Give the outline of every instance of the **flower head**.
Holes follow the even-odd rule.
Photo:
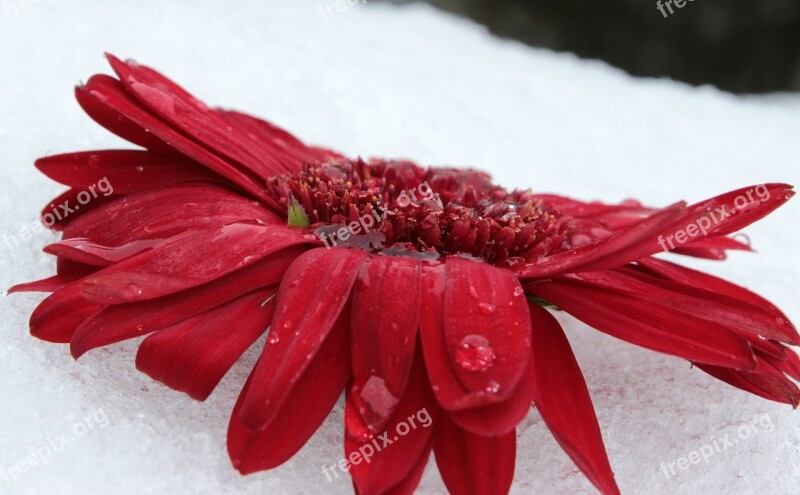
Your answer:
[[[242,474],[272,468],[292,458],[346,393],[344,450],[358,494],[412,493],[432,453],[451,493],[506,493],[512,482],[516,452],[515,428],[534,406],[565,451],[601,493],[618,493],[585,381],[561,326],[546,307],[557,307],[605,333],[649,349],[683,358],[712,376],[756,395],[795,406],[800,405],[800,360],[789,346],[800,344],[800,336],[785,315],[763,298],[727,281],[654,257],[661,251],[715,259],[724,259],[726,250],[749,248],[728,236],[773,211],[793,195],[790,185],[770,184],[741,189],[701,202],[653,209],[634,201],[611,205],[501,188],[484,173],[459,169],[422,167],[407,161],[349,159],[336,152],[306,144],[272,124],[241,113],[209,108],[153,69],[108,56],[117,78],[98,74],[75,91],[80,105],[100,124],[141,149],[93,151],[46,157],[35,164],[43,173],[71,188],[55,202],[73,204],[102,179],[114,190],[48,223],[63,233],[63,240],[44,249],[58,258],[57,275],[12,289],[52,292],[32,314],[30,328],[34,337],[68,344],[75,357],[102,346],[147,334],[137,351],[136,366],[154,379],[203,401],[245,351],[266,333],[263,350],[233,409],[227,444],[233,464]]]

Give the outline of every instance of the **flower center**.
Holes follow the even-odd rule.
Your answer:
[[[289,219],[290,225],[309,227],[328,245],[357,247],[377,252],[389,250],[394,253],[404,250],[424,255],[463,254],[481,258],[493,264],[500,264],[545,255],[560,245],[566,232],[569,218],[526,191],[508,191],[491,183],[487,175],[478,172],[445,168],[422,168],[410,162],[376,160],[368,162],[357,160],[308,165],[300,172],[269,178],[267,185],[268,192],[278,201],[283,211],[275,212]]]

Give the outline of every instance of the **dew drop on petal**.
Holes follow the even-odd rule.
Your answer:
[[[570,241],[571,247],[575,248],[583,246],[590,243],[593,239],[589,236],[584,234],[576,234],[571,237]]]
[[[481,302],[483,303],[479,303],[479,308],[481,312],[485,315],[491,315],[495,313],[496,311],[496,305],[489,303]]]
[[[280,336],[277,332],[273,331],[271,331],[268,336],[266,341],[270,344],[275,344],[279,342],[280,340]]]
[[[364,442],[379,432],[393,413],[399,401],[388,388],[384,379],[378,376],[372,375],[360,386],[353,386],[352,393],[353,407],[357,414],[348,419],[348,435],[359,441]]]
[[[498,393],[500,389],[500,384],[495,381],[490,381],[485,388],[485,392],[492,394],[496,394]]]
[[[142,172],[144,171],[144,166],[142,165],[137,165],[136,167],[136,171],[141,173]]]
[[[455,352],[454,358],[457,364],[467,371],[484,371],[492,366],[496,358],[496,353],[487,338],[481,335],[472,334],[463,338]]]
[[[373,413],[382,420],[387,418],[391,414],[398,402],[398,398],[393,395],[386,385],[385,380],[377,376],[371,376],[366,382],[362,388],[359,395],[364,401],[364,405],[368,406],[372,413]]]
[[[513,292],[513,294],[515,297],[519,297],[523,295],[524,291],[522,288],[523,287],[516,286]]]
[[[285,321],[282,326],[284,330],[289,330],[291,329],[293,325],[291,321]]]
[[[142,290],[138,285],[134,284],[129,284],[126,288],[126,292],[131,295],[134,296],[138,296],[142,295],[143,291]]]

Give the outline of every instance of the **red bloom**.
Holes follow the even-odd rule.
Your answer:
[[[59,216],[45,209],[44,218],[63,234],[63,240],[44,249],[58,258],[58,275],[11,289],[52,292],[30,317],[31,334],[45,340],[69,344],[75,358],[95,348],[147,334],[136,356],[137,367],[155,379],[203,401],[243,352],[267,332],[266,345],[233,410],[227,444],[234,466],[243,473],[274,468],[298,451],[324,420],[343,391],[346,395],[344,449],[358,494],[412,493],[432,451],[448,489],[455,494],[507,493],[512,483],[516,449],[515,428],[534,404],[560,445],[602,493],[618,493],[586,384],[561,327],[545,306],[556,306],[601,331],[637,345],[686,359],[716,378],[763,397],[797,406],[800,401],[800,358],[787,346],[800,344],[800,334],[772,303],[732,283],[652,257],[665,248],[686,255],[722,259],[727,249],[748,249],[727,236],[767,215],[794,195],[789,185],[767,184],[732,192],[695,204],[652,209],[635,202],[611,205],[502,189],[480,172],[417,166],[411,162],[350,160],[330,150],[308,146],[276,126],[241,113],[211,109],[150,68],[108,57],[119,79],[97,74],[75,92],[80,105],[100,125],[145,150],[105,150],[46,157],[35,164],[44,174],[72,188],[53,203],[67,206]],[[113,187],[113,194],[96,195],[100,180]]]

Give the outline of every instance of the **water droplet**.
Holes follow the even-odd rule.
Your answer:
[[[493,394],[497,394],[498,393],[500,389],[500,384],[495,381],[490,381],[485,388],[485,392]]]
[[[747,246],[748,247],[752,247],[752,243],[751,240],[747,234],[742,233],[738,233],[734,235],[733,234],[732,238],[737,241]]]
[[[364,381],[363,379],[357,380],[363,385],[354,385],[349,396],[348,401],[353,407],[347,410],[355,413],[348,420],[348,436],[360,442],[365,442],[384,429],[387,421],[394,412],[399,400],[388,388],[384,379],[376,375],[372,375]]]
[[[144,166],[142,165],[137,165],[136,167],[136,171],[139,172],[143,172],[144,170]]]
[[[591,242],[591,237],[587,235],[583,234],[577,234],[571,237],[571,246],[574,248],[580,247],[587,244]]]
[[[291,321],[287,321],[283,323],[282,327],[286,330],[290,330],[293,326],[292,322]]]
[[[132,296],[138,296],[142,295],[143,291],[142,290],[138,285],[134,284],[129,284],[126,288],[126,292]]]
[[[491,315],[495,313],[496,311],[496,305],[489,303],[481,302],[483,303],[479,303],[479,308],[482,313],[486,315]]]
[[[136,330],[138,331],[142,331],[144,329],[144,325],[142,323],[138,323],[136,326]]]
[[[493,365],[496,358],[496,353],[487,338],[485,336],[472,334],[463,338],[455,352],[455,362],[464,369],[470,371],[485,371]]]
[[[266,341],[270,344],[275,344],[279,342],[280,341],[280,337],[278,333],[274,331],[271,331],[268,336]]]
[[[365,401],[365,405],[368,405],[373,412],[382,418],[387,418],[391,413],[398,402],[398,398],[394,396],[388,388],[384,379],[377,376],[371,376],[366,382],[362,388],[359,395]]]
[[[514,288],[513,294],[515,297],[519,297],[523,295],[524,293],[524,291],[521,286],[520,288],[519,286]]]

